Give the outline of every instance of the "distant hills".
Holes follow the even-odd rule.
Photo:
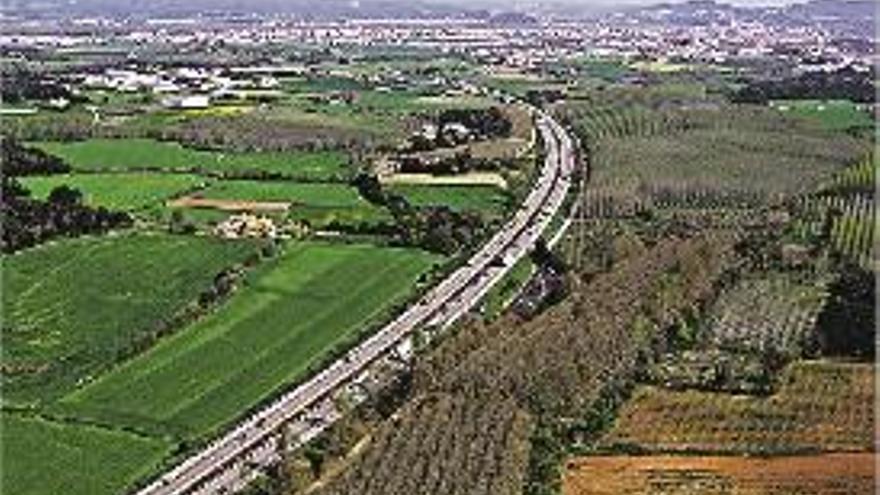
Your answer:
[[[874,28],[875,6],[873,0],[814,0],[782,7],[754,7],[736,6],[711,0],[694,0],[681,3],[663,3],[621,11],[613,15],[649,22],[663,23],[685,27],[718,23],[760,21],[768,24],[794,26],[822,25],[842,35],[850,35],[862,37],[872,37]]]
[[[190,0],[183,2],[176,0],[7,0],[0,3],[0,11],[5,17],[52,18],[102,16],[134,18],[179,17],[252,17],[287,15],[310,19],[378,18],[443,18],[486,19],[503,24],[533,24],[537,17],[546,16],[573,18],[586,18],[613,11],[613,17],[684,26],[705,25],[709,23],[758,20],[772,24],[795,25],[823,24],[842,34],[870,38],[873,34],[875,12],[873,0],[814,0],[785,7],[744,7],[708,0],[662,3],[638,7],[629,6],[634,0],[591,2],[571,0],[283,0]]]
[[[251,16],[294,15],[298,17],[320,19],[349,18],[413,18],[454,17],[468,14],[470,10],[442,2],[417,0],[190,0],[182,2],[177,0],[80,0],[73,2],[66,0],[6,0],[0,9],[4,14],[25,17],[82,17],[95,16],[141,18],[216,16]]]

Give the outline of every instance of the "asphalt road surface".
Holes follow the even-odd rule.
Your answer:
[[[521,206],[504,227],[461,267],[427,293],[424,297],[386,326],[309,380],[242,421],[233,429],[164,474],[150,485],[139,491],[137,495],[181,495],[197,492],[200,488],[215,487],[219,481],[213,478],[228,465],[243,456],[266,450],[261,445],[287,422],[300,421],[331,394],[347,384],[373,362],[384,355],[416,329],[430,325],[443,326],[451,324],[472,309],[492,287],[533,247],[562,205],[569,189],[575,160],[572,142],[560,125],[546,115],[539,113],[536,124],[544,140],[545,160],[534,186]]]

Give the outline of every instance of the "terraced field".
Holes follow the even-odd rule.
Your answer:
[[[218,311],[167,339],[149,351],[63,399],[57,409],[65,413],[138,428],[144,431],[194,438],[219,428],[281,386],[302,375],[333,347],[354,336],[370,321],[375,321],[410,292],[414,283],[439,257],[419,251],[381,248],[365,245],[342,246],[317,243],[302,243],[290,246],[282,257],[253,277],[247,289],[240,292]],[[370,273],[371,277],[358,277],[364,273]]]
[[[206,183],[204,178],[189,174],[115,173],[117,174],[78,174],[24,177],[20,182],[31,192],[33,197],[45,199],[55,187],[65,185],[82,191],[86,205],[133,212],[160,205],[165,200],[189,191]]]
[[[71,388],[79,381],[110,365],[144,338],[159,329],[210,286],[215,276],[224,269],[242,262],[256,252],[256,245],[246,242],[229,242],[207,238],[140,234],[60,241],[3,258],[3,344],[2,353],[4,403],[47,400]]]
[[[76,170],[100,171],[119,170],[130,170],[191,171],[225,173],[260,172],[280,174],[293,177],[323,180],[347,176],[350,172],[345,154],[334,151],[310,152],[264,152],[230,153],[197,150],[184,147],[177,143],[163,142],[147,139],[91,139],[86,141],[72,142],[46,142],[32,143],[37,147],[66,161]]]
[[[45,495],[49,494],[86,495],[121,493],[132,483],[155,467],[171,450],[171,444],[161,439],[136,436],[130,433],[83,425],[58,423],[38,418],[3,412],[0,428],[3,432],[2,455],[4,468],[0,474],[0,485],[5,493],[20,495]]]

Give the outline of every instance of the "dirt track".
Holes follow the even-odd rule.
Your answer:
[[[265,202],[233,200],[208,199],[204,198],[184,197],[169,202],[167,205],[173,208],[199,208],[214,209],[234,212],[241,211],[287,212],[290,208],[290,203],[284,202]]]

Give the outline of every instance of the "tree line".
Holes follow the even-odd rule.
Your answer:
[[[63,184],[52,190],[45,201],[31,197],[30,192],[15,179],[20,176],[62,173],[69,170],[67,165],[39,150],[24,148],[12,141],[4,138],[2,148],[2,161],[0,167],[2,174],[2,196],[0,202],[3,230],[0,251],[9,253],[34,246],[53,238],[64,236],[71,237],[88,234],[103,233],[115,228],[128,227],[133,223],[128,213],[111,211],[102,207],[94,208],[84,205],[81,192]]]
[[[394,242],[403,245],[416,246],[426,250],[447,255],[457,254],[485,235],[485,226],[480,215],[476,213],[455,211],[446,206],[434,206],[416,207],[410,204],[403,196],[385,191],[377,178],[368,174],[360,174],[353,180],[353,184],[364,199],[376,205],[386,207],[391,213],[395,221],[392,227],[382,227],[383,233],[390,234]]]
[[[876,91],[872,72],[860,72],[850,68],[844,68],[833,72],[812,72],[793,77],[776,80],[764,80],[752,81],[734,93],[731,98],[735,103],[750,103],[765,104],[772,100],[787,99],[838,99],[851,100],[858,103],[876,103]]]

